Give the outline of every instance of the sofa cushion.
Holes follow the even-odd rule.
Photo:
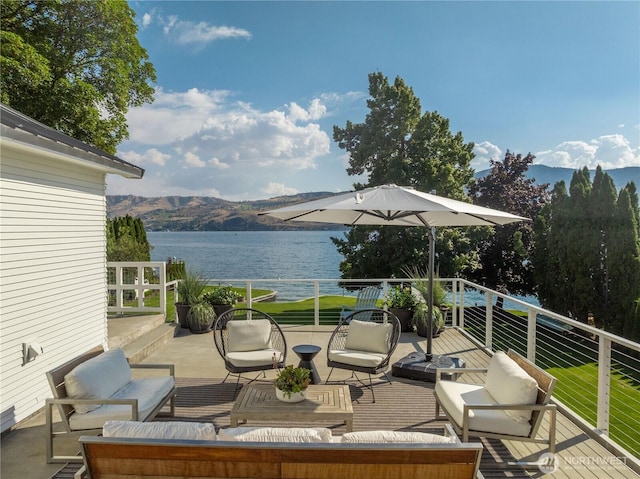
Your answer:
[[[240,320],[230,321],[227,323],[228,337],[228,350],[231,352],[240,352],[267,349],[271,347],[270,341],[271,327],[271,322],[267,319],[261,319],[257,320]]]
[[[274,353],[276,358],[280,357],[281,352],[274,349],[263,349],[263,350],[236,352],[228,352],[225,356],[225,358],[228,362],[237,367],[247,367],[268,366],[273,364]]]
[[[389,337],[392,333],[393,327],[391,323],[380,323],[351,320],[345,344],[345,349],[347,349],[387,354],[389,350]]]
[[[456,424],[461,427],[463,423],[463,404],[474,405],[485,405],[496,404],[495,399],[488,393],[483,385],[468,384],[451,381],[436,381],[435,393],[440,401],[442,407],[449,413]],[[517,422],[501,410],[469,410],[469,429],[472,430],[520,436],[527,436],[530,431],[530,424]]]
[[[318,443],[331,442],[332,438],[331,430],[326,428],[285,428],[263,427],[237,427],[233,428],[219,429],[218,434],[219,440],[224,441],[253,442],[282,442],[305,443]]]
[[[68,398],[91,399],[107,399],[124,386],[131,380],[131,371],[125,355],[122,349],[116,348],[105,352],[80,364],[65,376],[65,386]],[[98,405],[83,405],[79,404],[74,406],[75,411],[80,414],[85,414],[101,406]]]
[[[138,399],[138,419],[142,421],[146,420],[161,399],[165,397],[175,386],[173,376],[163,376],[133,380],[114,394],[110,399]],[[132,420],[130,405],[103,405],[85,414],[72,414],[69,419],[70,428],[74,430],[93,429],[101,429],[107,420]]]
[[[531,405],[536,403],[538,391],[537,381],[524,371],[515,361],[510,358],[503,352],[500,351],[495,353],[490,362],[485,381],[485,387],[490,395],[500,404],[510,404]],[[523,424],[529,422],[531,418],[531,411],[521,410],[506,410],[505,413],[516,421]]]
[[[342,436],[341,442],[346,443],[424,443],[428,444],[447,443],[451,443],[455,442],[455,437],[447,437],[439,435],[427,433],[406,431],[397,431],[375,430],[373,431],[362,431],[346,433]]]
[[[103,427],[103,437],[140,438],[163,439],[198,440],[207,440],[212,441],[216,439],[215,426],[211,423],[187,422],[176,421],[174,422],[150,422],[128,421],[107,421]]]
[[[370,368],[374,368],[381,364],[388,354],[384,353],[372,353],[359,350],[350,350],[330,350],[328,356],[329,360],[350,365]]]

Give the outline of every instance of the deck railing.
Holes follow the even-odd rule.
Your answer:
[[[513,348],[558,378],[558,382],[554,391],[554,399],[565,412],[572,415],[591,434],[608,437],[615,441],[614,447],[622,445],[633,456],[640,458],[640,362],[640,344],[578,321],[562,316],[529,303],[467,281],[458,279],[450,280],[452,295],[453,324],[459,327],[481,346],[493,351]],[[479,292],[485,301],[477,302]],[[467,299],[473,293],[474,301]]]
[[[108,313],[153,313],[166,314],[166,294],[167,288],[166,279],[166,264],[162,262],[107,262],[107,286],[108,304],[107,309]]]

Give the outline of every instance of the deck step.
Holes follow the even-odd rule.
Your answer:
[[[108,338],[109,348],[125,347],[128,344],[136,340],[147,333],[165,324],[165,316],[162,314],[153,314],[155,315],[115,317],[108,318],[107,322],[108,326]]]
[[[123,346],[122,347],[129,362],[133,364],[142,362],[145,358],[171,340],[179,330],[179,326],[172,323],[163,323],[134,340]]]

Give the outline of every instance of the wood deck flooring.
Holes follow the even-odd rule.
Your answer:
[[[557,471],[545,474],[537,469],[526,471],[519,467],[504,469],[504,462],[536,461],[545,450],[543,446],[529,443],[471,438],[484,444],[484,451],[480,469],[485,479],[538,477],[566,479],[594,479],[598,478],[625,479],[639,479],[640,476],[596,441],[591,438],[562,414],[558,414],[557,435]],[[433,384],[394,377],[388,372],[393,382],[379,381],[374,383],[376,394],[376,403],[372,403],[371,391],[355,380],[347,380],[353,402],[354,418],[354,430],[390,429],[442,433],[443,422],[435,421],[435,400],[433,396]],[[222,378],[194,378],[178,377],[176,381],[178,389],[175,420],[190,421],[211,421],[217,428],[230,426],[230,413],[235,395],[235,379],[222,384]],[[446,331],[433,341],[434,352],[463,358],[468,367],[487,367],[490,357],[458,331],[453,329]],[[345,425],[338,422],[332,425],[327,423],[335,435],[344,434]],[[461,377],[466,381],[481,380],[481,376],[466,374]],[[548,426],[544,423],[541,434],[546,433]],[[309,426],[291,422],[290,426]],[[248,425],[261,425],[257,420]]]

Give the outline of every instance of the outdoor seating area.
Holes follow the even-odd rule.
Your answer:
[[[212,425],[218,444],[202,443],[204,457],[220,457],[221,452],[249,457],[256,446],[248,443],[230,445],[220,440],[220,431],[230,431],[230,427],[328,429],[333,439],[330,444],[304,445],[319,462],[321,471],[336,471],[342,456],[335,454],[343,444],[335,444],[335,438],[342,438],[351,431],[355,433],[379,431],[443,435],[444,431],[451,431],[463,443],[479,443],[482,448],[479,472],[485,479],[508,477],[540,477],[540,470],[527,470],[522,463],[535,461],[548,449],[548,445],[475,436],[472,432],[466,442],[448,419],[436,418],[435,384],[390,376],[391,382],[383,378],[375,379],[376,403],[368,386],[350,377],[350,371],[335,369],[329,385],[343,384],[349,394],[353,420],[347,422],[343,416],[329,414],[326,419],[310,422],[303,416],[290,415],[277,423],[267,417],[249,416],[248,424],[241,424],[247,417],[233,416],[233,410],[243,393],[253,387],[271,389],[274,371],[264,370],[265,376],[249,382],[251,378],[241,378],[239,385],[240,393],[236,394],[236,381],[222,382],[227,372],[223,359],[216,351],[210,334],[194,334],[184,331],[143,360],[147,364],[166,363],[174,365],[176,392],[174,417],[153,419],[152,426],[169,422]],[[79,464],[70,464],[56,474],[56,465],[45,465],[44,423],[36,418],[4,439],[2,444],[3,470],[7,477],[70,478],[78,471]],[[571,461],[575,457],[597,457],[612,461],[614,456],[559,413],[556,430],[556,455],[561,466],[551,477],[570,478],[585,477],[585,467]],[[482,382],[483,378],[474,368],[488,368],[491,357],[454,328],[445,330],[433,343],[435,353],[454,353],[465,360],[468,371],[462,376],[465,381]],[[321,326],[281,326],[289,350],[299,344],[315,345],[325,351],[335,327]],[[123,438],[104,440],[91,437],[83,440],[87,447],[103,448],[97,454],[127,454],[121,449],[133,442],[144,448],[150,440]],[[415,351],[424,352],[424,339],[412,333],[402,333],[398,339],[391,362]],[[620,466],[616,468],[600,466],[594,477],[638,478],[631,468]],[[419,453],[407,445],[387,444],[385,450],[407,449],[402,457],[421,456],[414,463],[431,463],[429,456],[443,457],[431,452]],[[270,444],[264,460],[282,467],[282,446]],[[58,439],[67,451],[80,454],[79,434],[71,435],[66,439]],[[163,454],[179,454],[184,445],[170,439]],[[322,379],[328,377],[329,367],[319,356],[314,360]],[[539,423],[538,434],[548,435],[550,430],[549,415],[545,414]],[[135,467],[146,469],[153,456],[146,456],[135,462]],[[26,464],[33,464],[36,472],[24,475]],[[420,477],[443,477],[425,472],[432,467],[424,469]],[[370,461],[369,453],[362,452],[361,464]],[[14,471],[22,471],[23,475],[12,475],[9,468],[13,460]],[[359,444],[352,448],[370,450],[372,446]],[[363,464],[343,466],[359,471]],[[290,354],[288,363],[297,362],[296,354]],[[366,477],[346,473],[335,477]],[[398,473],[396,477],[415,477],[409,473],[403,476]],[[332,477],[307,475],[294,477]],[[300,445],[293,444],[296,455]],[[455,474],[447,477],[469,477]],[[119,462],[110,460],[111,467]],[[431,445],[427,449],[442,447]]]

